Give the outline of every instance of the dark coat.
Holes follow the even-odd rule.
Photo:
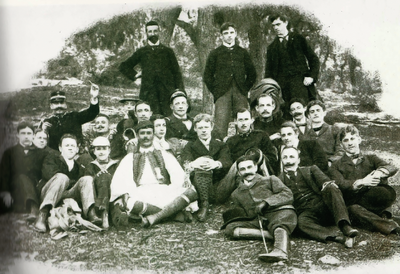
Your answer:
[[[294,65],[294,69],[293,74],[297,75],[301,75],[303,77],[312,77],[316,83],[318,79],[320,63],[318,57],[309,45],[306,39],[301,35],[297,33],[290,32],[287,44],[287,50],[293,65]],[[267,49],[267,53],[265,71],[265,78],[271,78],[275,79],[279,78],[280,53],[281,42],[277,36],[274,41],[269,45]],[[283,70],[286,68],[282,68]]]
[[[194,141],[197,139],[197,135],[195,131],[194,130],[194,125],[193,120],[190,116],[186,117],[193,123],[189,131],[182,121],[172,114],[166,119],[167,123],[167,125],[166,123],[167,129],[165,139],[167,140],[171,138],[176,138],[185,140],[190,141]]]
[[[242,180],[239,184],[238,188],[233,192],[231,196],[233,203],[238,205],[242,207],[246,212],[248,216],[253,216],[257,215],[255,211],[256,206],[262,201],[266,202],[268,206],[268,211],[277,210],[281,208],[292,208],[293,197],[292,193],[288,187],[283,184],[281,180],[274,176],[266,177],[256,174],[255,178],[250,186],[246,186]]]
[[[267,132],[269,136],[270,136],[276,133],[280,132],[280,129],[283,122],[285,122],[285,120],[280,116],[274,116],[273,120],[270,122],[265,122],[264,120],[263,122],[261,117],[257,117],[254,122],[253,125],[255,130],[261,130]]]
[[[134,68],[136,65],[140,64],[142,72],[141,87],[139,97],[142,100],[149,102],[152,107],[153,112],[157,113],[155,109],[153,109],[153,105],[159,105],[158,100],[165,100],[169,103],[170,97],[174,90],[180,88],[182,91],[184,87],[181,73],[177,59],[172,49],[164,45],[160,44],[159,46],[152,46],[148,45],[138,49],[132,56],[120,64],[119,68],[120,72],[130,80],[134,81],[137,73]],[[163,86],[167,92],[160,93],[158,86]]]
[[[354,164],[351,158],[345,154],[341,158],[335,162],[334,162],[330,168],[330,174],[332,179],[336,181],[336,184],[340,187],[344,194],[351,194],[355,192],[353,189],[353,185],[356,180],[364,178],[366,176],[376,169],[383,168],[387,169],[389,172],[389,177],[394,175],[398,170],[396,167],[387,163],[375,155],[361,155],[358,164]],[[384,179],[382,183],[387,184],[387,179]]]
[[[224,143],[213,138],[212,138],[209,146],[211,150],[207,150],[203,143],[198,139],[194,141],[190,141],[185,147],[182,152],[181,156],[181,160],[182,164],[193,161],[200,157],[205,156],[211,156],[213,160],[221,162],[222,168],[213,171],[213,181],[219,181],[225,176],[232,164],[231,155],[230,157],[229,147]]]
[[[214,102],[228,91],[234,79],[240,91],[246,98],[248,92],[255,82],[257,76],[255,68],[248,52],[243,48],[235,44],[231,50],[224,46],[223,45],[211,51],[207,59],[203,79],[207,87],[214,97]]]
[[[327,175],[328,169],[328,160],[326,154],[321,146],[317,141],[313,140],[300,140],[297,148],[300,152],[299,157],[300,155],[300,166],[310,166],[315,165],[323,172]],[[281,152],[278,156],[279,158],[279,162],[281,162]],[[278,149],[279,151],[283,150],[281,145]]]
[[[100,171],[102,171],[99,164],[97,160],[93,160],[86,169],[85,171],[85,175],[86,175],[94,177],[98,175]],[[113,176],[118,166],[119,162],[118,160],[112,160],[111,158],[105,169],[108,171],[106,172],[112,176]]]
[[[42,176],[41,169],[44,158],[48,152],[37,148],[33,146],[29,147],[29,150],[27,154],[24,153],[24,148],[19,144],[16,145],[7,149],[4,153],[1,160],[0,167],[0,192],[4,191],[11,192],[13,191],[13,187],[12,182],[15,177],[19,175],[25,175],[32,180],[32,182],[36,184],[40,180]]]
[[[254,130],[250,132],[252,133],[241,135],[242,134],[237,134],[227,139],[226,144],[228,145],[231,155],[232,160],[235,161],[241,156],[244,155],[247,150],[251,148],[257,148],[261,150],[268,160],[268,164],[273,170],[268,170],[274,174],[278,174],[279,166],[277,159],[277,149],[272,143],[267,133],[259,130]]]
[[[339,136],[340,128],[335,125],[333,126],[326,123],[323,123],[322,127],[318,135],[315,132],[310,126],[307,126],[304,134],[302,138],[304,140],[316,140],[321,146],[324,150],[327,156],[329,161],[333,162],[341,157],[344,153],[343,149],[340,143]]]
[[[59,152],[54,152],[47,155],[43,162],[42,171],[42,175],[43,181],[41,184],[43,187],[55,174],[60,173],[65,174],[70,180],[70,188],[75,184],[77,180],[85,174],[85,169],[86,169],[83,165],[79,165],[75,160],[74,165],[70,172],[68,169],[68,166],[64,159]]]
[[[48,144],[49,147],[55,150],[58,150],[60,138],[65,134],[68,133],[75,135],[78,139],[81,144],[82,140],[82,125],[93,120],[99,113],[99,104],[94,105],[90,104],[90,107],[79,112],[74,111],[68,112],[62,115],[54,115],[44,120],[44,122],[49,122],[52,126],[48,130],[49,135]]]

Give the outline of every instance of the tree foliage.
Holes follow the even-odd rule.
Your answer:
[[[137,10],[133,12],[116,16],[107,21],[100,21],[83,31],[74,34],[68,39],[58,58],[49,60],[46,68],[40,76],[56,79],[74,77],[84,80],[88,79],[98,84],[122,88],[138,87],[119,73],[118,66],[138,49],[146,44],[145,23],[152,19],[157,20],[162,28],[161,41],[165,44],[171,46],[174,50],[183,73],[185,86],[190,96],[198,99],[202,98],[205,111],[211,112],[212,95],[208,92],[202,80],[206,59],[210,51],[221,44],[219,28],[223,23],[228,21],[234,23],[237,27],[238,35],[237,39],[239,44],[249,50],[252,59],[256,67],[259,81],[264,76],[266,49],[275,37],[268,19],[270,15],[277,12],[284,14],[290,18],[292,28],[305,36],[318,55],[321,63],[320,78],[317,89],[329,89],[339,93],[350,92],[356,96],[361,104],[371,105],[371,95],[381,92],[381,82],[378,74],[372,74],[364,71],[360,61],[356,59],[350,51],[343,48],[324,34],[322,23],[313,15],[293,6],[262,4],[248,4],[246,5],[224,6],[212,5],[189,10],[181,6],[175,6],[166,8]]]

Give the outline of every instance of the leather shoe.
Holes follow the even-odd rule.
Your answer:
[[[357,229],[353,228],[349,225],[348,224],[344,224],[341,229],[341,230],[345,237],[346,236],[352,238],[353,238],[359,235],[359,231]]]
[[[277,249],[275,249],[269,253],[264,254],[260,254],[258,257],[261,261],[269,263],[272,263],[280,261],[286,261],[288,260],[288,256],[287,253],[283,252],[284,251]]]
[[[102,219],[97,216],[94,208],[91,208],[88,213],[88,220],[92,223],[99,226],[100,225],[102,225]]]
[[[204,222],[206,218],[208,209],[208,207],[203,207],[201,208],[197,211],[197,212],[196,216],[199,222]]]
[[[46,212],[40,211],[34,226],[35,230],[42,233],[45,233],[47,230],[46,224],[48,212]]]

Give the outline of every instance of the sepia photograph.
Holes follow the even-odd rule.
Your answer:
[[[319,1],[315,0],[191,1],[178,0],[98,1],[0,0],[0,261],[0,273],[20,274],[31,273],[361,273],[400,273],[400,118],[400,54],[396,54],[400,38],[400,4],[392,0]]]

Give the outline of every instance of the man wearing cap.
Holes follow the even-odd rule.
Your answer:
[[[82,141],[82,125],[94,119],[99,113],[99,101],[98,96],[99,92],[99,88],[96,84],[91,84],[90,95],[90,107],[79,112],[75,111],[67,112],[66,96],[64,91],[52,91],[50,99],[50,107],[53,112],[53,115],[42,122],[41,128],[47,131],[49,135],[48,146],[53,149],[58,150],[58,147],[61,136],[67,133],[75,135],[78,139],[80,144]]]
[[[266,57],[265,78],[272,78],[277,81],[282,89],[283,100],[288,104],[293,97],[301,98],[307,103],[312,100],[317,99],[317,92],[314,85],[318,79],[320,63],[318,57],[312,49],[306,39],[301,35],[290,30],[289,21],[287,17],[281,14],[275,14],[268,17],[274,31],[277,35],[275,39],[268,47]]]
[[[105,230],[109,227],[108,220],[109,205],[110,195],[110,186],[112,178],[118,165],[119,160],[113,160],[109,158],[110,152],[110,143],[107,137],[100,136],[95,138],[92,143],[93,153],[95,156],[95,160],[91,162],[86,171],[86,175],[92,176],[94,179],[94,184],[96,192],[95,205],[96,209],[102,213],[102,226]]]
[[[194,141],[197,137],[194,127],[193,120],[188,114],[190,107],[186,93],[177,89],[172,95],[170,99],[170,108],[172,109],[172,113],[167,119],[167,126],[166,139],[175,138],[186,141],[185,144],[189,141]]]
[[[182,168],[174,156],[170,153],[164,150],[156,150],[153,145],[154,131],[154,124],[150,121],[141,121],[135,128],[138,138],[138,145],[133,153],[128,153],[121,161],[113,177],[111,185],[111,196],[110,201],[123,212],[127,212],[132,217],[147,216],[142,220],[146,226],[150,226],[168,217],[175,215],[183,215],[182,210],[186,208],[189,204],[197,199],[197,193],[193,188],[184,188],[185,175]],[[111,213],[114,224],[118,225],[118,216],[116,216],[117,210]]]
[[[244,221],[234,220],[224,224],[222,228],[226,227],[224,234],[231,238],[240,239],[260,238],[265,237],[274,239],[274,249],[269,253],[260,255],[258,259],[268,262],[274,262],[288,259],[289,236],[295,228],[297,223],[297,218],[293,205],[292,207],[293,195],[289,188],[284,185],[281,180],[274,176],[264,177],[257,173],[257,166],[251,155],[245,155],[240,157],[236,162],[238,172],[240,176],[240,181],[238,187],[231,195],[234,206],[244,210],[245,216],[250,219]],[[262,233],[260,229],[266,229]]]
[[[234,24],[226,22],[220,28],[221,36],[223,42],[221,46],[210,52],[205,67],[203,79],[208,89],[214,96],[215,110],[215,117],[219,117],[215,122],[215,127],[221,140],[227,135],[228,125],[230,121],[232,121],[235,114],[238,109],[248,107],[247,97],[249,89],[252,87],[256,80],[257,74],[249,53],[243,48],[239,46],[236,40],[237,32]]]
[[[133,81],[137,80],[137,72],[134,67],[140,63],[142,72],[142,76],[139,98],[150,103],[152,111],[156,114],[161,114],[167,117],[171,112],[169,105],[170,96],[176,88],[183,90],[183,82],[181,72],[175,55],[172,49],[160,43],[159,38],[159,25],[156,21],[151,21],[146,24],[147,46],[140,48],[130,57],[125,61],[120,64],[119,70],[124,76]]]

